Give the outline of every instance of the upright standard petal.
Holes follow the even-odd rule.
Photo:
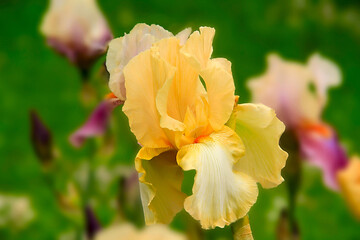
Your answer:
[[[109,87],[114,94],[122,100],[126,99],[125,79],[123,73],[123,69],[130,60],[137,55],[142,52],[151,48],[152,44],[162,39],[167,38],[173,37],[173,34],[160,26],[153,24],[149,26],[148,24],[140,23],[135,26],[130,32],[129,34],[126,34],[122,37],[112,40],[109,45],[109,50],[107,56],[106,62],[107,68],[110,74]],[[178,34],[176,37],[184,44],[188,37],[192,29],[188,28]]]
[[[246,215],[250,208],[255,203],[258,193],[257,185],[254,180],[246,174],[233,170],[233,166],[241,157],[244,153],[243,146],[239,137],[229,127],[225,127],[219,131],[214,133],[207,137],[201,137],[196,141],[197,143],[184,146],[179,151],[177,157],[178,164],[186,171],[196,169],[196,174],[193,189],[193,194],[185,200],[184,208],[195,218],[199,220],[203,228],[213,228],[217,226],[222,227],[229,224]]]
[[[235,169],[238,171],[242,171],[252,177],[264,187],[269,188],[279,185],[283,180],[281,174],[281,170],[285,165],[288,154],[280,148],[279,143],[280,136],[284,132],[285,128],[284,124],[277,118],[274,110],[261,104],[241,104],[235,107],[234,112],[228,124],[232,128],[233,128],[243,142],[245,147],[245,156],[240,159],[235,165]]]
[[[158,91],[163,85],[166,80],[173,77],[174,70],[171,66],[154,55],[152,50],[147,50],[134,57],[124,69],[125,78],[126,80],[125,85],[128,90],[127,97],[123,109],[129,120],[130,127],[140,144],[145,147],[156,148],[166,147],[171,145],[167,138],[167,137],[160,125],[160,117],[156,107],[156,103],[155,98]]]
[[[177,34],[176,35],[175,37],[178,39],[179,39],[180,43],[180,45],[184,45],[188,39],[191,33],[192,29],[191,28],[187,28],[183,30]]]
[[[175,71],[174,78],[169,80],[168,82],[164,84],[164,88],[159,91],[157,98],[157,105],[159,112],[162,117],[162,127],[165,127],[175,131],[182,131],[184,127],[182,123],[184,120],[187,109],[193,106],[200,95],[201,95],[205,92],[201,90],[202,85],[197,73],[186,60],[184,56],[180,54],[180,47],[179,40],[175,38],[167,38],[169,39],[164,39],[155,44],[159,51],[159,56],[176,69]],[[177,121],[178,126],[174,129],[174,124],[164,124],[166,119],[173,122]]]
[[[188,59],[192,66],[199,71],[200,69],[205,68],[211,56],[213,49],[212,44],[215,33],[215,29],[207,27],[200,27],[200,32],[196,31],[191,34],[188,40],[185,44],[181,51]]]
[[[133,57],[146,50],[150,49],[153,43],[163,38],[171,37],[173,34],[159,26],[154,24],[150,26],[144,23],[140,23],[135,26],[130,32],[129,34],[126,34],[122,37],[112,40],[109,45],[109,49],[106,61],[107,68],[110,74],[109,87],[112,92],[118,97],[123,100],[127,99],[126,98],[125,79],[123,73],[123,69]]]
[[[186,196],[185,194],[181,192],[181,186],[183,178],[183,172],[176,162],[176,151],[172,150],[168,148],[156,149],[142,148],[138,154],[136,160],[136,167],[139,174],[141,196],[145,218],[146,224],[162,223],[169,224],[173,218],[183,207],[184,200]]]
[[[219,130],[228,120],[232,112],[235,100],[235,88],[233,79],[232,74],[227,71],[219,62],[215,61],[210,61],[206,68],[201,70],[200,74],[203,78],[206,85],[207,94],[210,108],[210,113],[209,120],[211,125],[215,131]]]
[[[357,157],[352,157],[352,158],[346,168],[340,171],[339,171],[337,176],[341,191],[342,192],[352,211],[356,218],[360,220],[360,159]]]
[[[322,169],[324,181],[327,186],[334,190],[338,190],[339,186],[336,178],[337,172],[346,167],[347,163],[347,156],[344,149],[340,144],[335,131],[328,126],[324,124],[313,124],[304,126],[298,129],[297,134],[299,138],[300,143],[301,151],[306,160]]]

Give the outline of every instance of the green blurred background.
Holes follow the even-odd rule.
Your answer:
[[[313,52],[319,52],[337,63],[343,72],[343,83],[341,87],[331,90],[328,106],[323,119],[336,128],[342,141],[350,155],[360,152],[360,97],[360,2],[355,0],[322,0],[230,1],[205,1],[129,0],[125,1],[101,0],[99,4],[110,25],[115,37],[121,36],[139,22],[156,23],[175,33],[189,26],[194,30],[201,26],[211,26],[216,28],[213,57],[227,57],[231,61],[237,92],[241,102],[249,102],[249,91],[245,88],[246,79],[263,72],[265,68],[265,56],[270,52],[277,52],[285,58],[305,62]],[[41,171],[41,166],[30,145],[29,110],[35,108],[53,134],[54,142],[60,153],[59,160],[67,162],[64,168],[70,170],[84,163],[92,149],[91,143],[80,149],[75,149],[68,143],[68,137],[85,119],[91,111],[91,107],[84,108],[80,101],[81,82],[77,70],[64,58],[58,55],[46,46],[44,38],[39,34],[39,25],[48,4],[47,0],[1,0],[0,7],[0,194],[28,195],[30,199],[36,216],[22,231],[0,228],[0,239],[58,239],[59,235],[74,228],[75,224],[60,212],[56,199]],[[323,184],[320,170],[305,165],[302,177],[302,183],[296,213],[301,232],[301,239],[360,239],[360,223],[356,221],[340,195],[326,188]],[[284,183],[276,189],[260,191],[258,200],[249,213],[255,239],[275,239],[277,222],[281,208],[286,206],[287,198],[286,188]],[[135,139],[129,130],[127,120],[120,108],[115,110],[113,132],[116,136],[115,155],[97,159],[99,165],[116,166],[120,163],[131,166],[138,147]],[[99,80],[104,57],[97,62],[90,81],[95,86],[102,85],[105,90],[107,85]],[[230,229],[221,230],[217,229],[205,233],[208,239],[229,239]],[[112,217],[111,210],[97,207],[96,212],[104,225],[109,224]],[[184,212],[174,220],[173,227],[181,230],[185,228],[183,219]],[[142,217],[133,221],[143,226]],[[116,186],[111,186],[108,191],[116,192]]]

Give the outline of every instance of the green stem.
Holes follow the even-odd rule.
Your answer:
[[[300,189],[301,179],[302,163],[300,153],[299,145],[296,137],[294,133],[290,130],[286,131],[281,139],[281,144],[284,149],[289,153],[289,155],[286,166],[284,169],[283,174],[288,191],[288,202],[289,202],[287,211],[288,215],[287,217],[288,221],[289,233],[289,239],[299,239],[299,231],[298,226],[295,215],[296,209],[296,201],[299,190]]]

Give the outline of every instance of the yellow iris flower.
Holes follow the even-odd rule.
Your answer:
[[[231,62],[222,58],[211,58],[212,50],[212,43],[215,32],[213,28],[203,27],[198,31],[193,32],[183,45],[177,37],[164,38],[152,44],[150,48],[133,57],[123,69],[126,92],[126,99],[123,109],[129,120],[130,127],[142,147],[135,159],[136,168],[139,173],[141,195],[146,223],[169,223],[178,212],[183,208],[196,219],[200,221],[203,228],[223,227],[245,216],[256,201],[258,194],[257,181],[265,188],[275,187],[283,181],[281,170],[285,165],[287,154],[278,145],[279,139],[285,128],[283,123],[276,117],[274,110],[260,104],[236,104],[237,98],[234,94],[235,88],[231,70]],[[181,192],[183,171],[197,170],[191,197]],[[109,49],[113,52],[117,49]]]

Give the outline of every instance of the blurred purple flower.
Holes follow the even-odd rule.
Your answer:
[[[111,114],[115,107],[119,106],[123,103],[121,100],[112,98],[114,99],[108,99],[101,102],[91,114],[87,121],[77,130],[71,135],[69,140],[73,146],[77,147],[81,147],[85,140],[88,138],[103,135],[108,125],[111,115]]]
[[[33,109],[30,113],[31,135],[31,142],[33,146],[35,152],[37,156],[41,161],[42,163],[46,165],[50,162],[53,157],[53,143],[51,134],[49,130],[42,121],[38,115]]]
[[[346,167],[348,162],[347,157],[345,151],[340,144],[337,136],[334,130],[327,126],[323,125],[317,125],[310,128],[305,129],[298,132],[298,135],[300,143],[301,152],[305,158],[311,163],[319,167],[323,170],[324,180],[327,185],[331,188],[335,190],[339,190],[337,178],[337,172],[342,169]]]

